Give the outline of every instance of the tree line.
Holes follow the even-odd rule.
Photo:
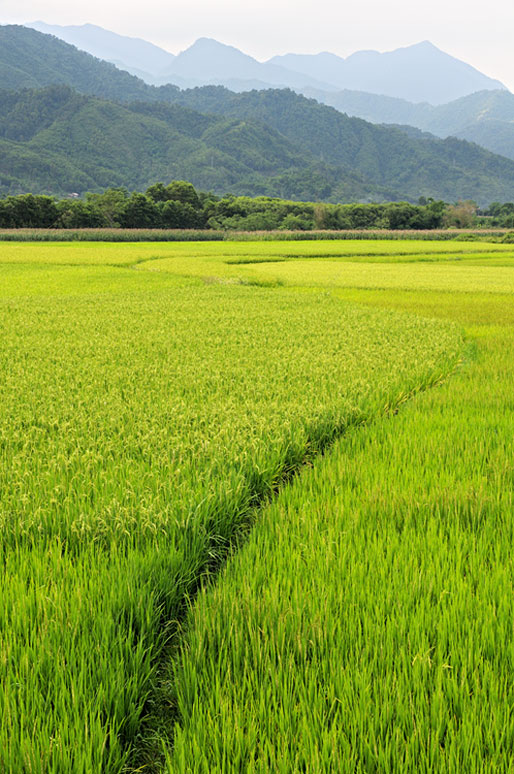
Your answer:
[[[253,231],[282,230],[407,229],[465,228],[483,225],[511,228],[514,224],[514,203],[495,204],[478,214],[474,202],[447,203],[430,199],[420,199],[418,205],[407,202],[336,204],[290,201],[263,196],[257,197],[226,195],[222,197],[196,190],[188,181],[173,181],[167,185],[161,182],[153,184],[144,192],[130,192],[124,188],[110,188],[101,193],[87,193],[84,198],[68,198],[59,200],[51,196],[27,194],[0,198],[0,228],[128,228],[207,229]]]

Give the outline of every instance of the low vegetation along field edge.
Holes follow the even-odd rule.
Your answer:
[[[413,239],[430,240],[479,239],[496,239],[509,238],[511,232],[507,230],[490,229],[410,230],[332,230],[290,231],[285,230],[273,231],[250,231],[246,232],[223,230],[179,229],[132,229],[110,228],[86,229],[41,229],[19,228],[19,229],[0,229],[0,241],[36,242],[40,241],[55,242],[81,241],[116,242],[137,242],[141,241],[158,242],[203,241],[270,241],[368,239],[409,240]]]

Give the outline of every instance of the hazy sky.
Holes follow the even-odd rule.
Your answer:
[[[514,33],[514,0],[432,0],[428,3],[419,3],[414,0],[364,0],[360,2],[329,0],[204,0],[148,0],[131,6],[124,0],[0,0],[0,23],[21,23],[39,20],[55,24],[80,24],[90,22],[122,34],[140,37],[151,41],[176,54],[200,37],[207,36],[235,46],[261,60],[280,53],[315,53],[328,50],[343,56],[362,49],[390,50],[427,39],[449,53],[470,63],[488,75],[497,78],[514,91],[514,55],[512,41]]]

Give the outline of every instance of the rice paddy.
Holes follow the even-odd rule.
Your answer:
[[[512,652],[513,413],[514,251],[507,245],[481,243],[347,242],[152,244],[5,244],[0,247],[0,402],[0,510],[3,595],[0,604],[0,770],[19,772],[120,772],[131,768],[177,772],[265,772],[508,771],[514,738]],[[174,731],[147,745],[144,721],[158,689]]]

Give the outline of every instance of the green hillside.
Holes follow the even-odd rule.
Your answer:
[[[53,36],[43,34],[28,28],[16,25],[0,26],[0,82],[5,89],[36,88],[58,83],[69,85],[81,92],[121,100],[144,98],[150,99],[154,89],[139,79],[112,65],[83,52]]]
[[[411,103],[404,100],[356,91],[328,92],[310,89],[308,95],[351,116],[357,116],[373,123],[409,125],[428,132],[442,138],[453,136],[479,144],[490,151],[514,159],[514,95],[506,90],[489,90],[477,92],[445,104],[435,106],[427,103]]]
[[[459,138],[466,139],[488,148],[493,152],[514,160],[514,122],[510,122],[493,119],[483,119],[465,127],[462,131],[457,132],[455,136]]]
[[[274,195],[294,198],[335,200],[372,198],[385,199],[395,198],[395,192],[367,182],[355,174],[317,163],[315,159],[272,128],[256,122],[201,114],[179,105],[135,105],[131,108],[116,103],[78,94],[66,86],[54,86],[38,91],[0,92],[0,150],[2,157],[0,176],[0,194],[26,192],[59,194],[100,190],[110,186],[125,186],[131,189],[143,189],[157,180],[188,179],[198,187],[219,192]]]
[[[335,201],[417,199],[420,195],[446,199],[473,198],[484,204],[514,198],[514,163],[469,143],[451,139],[445,141],[408,138],[401,130],[374,126],[345,116],[287,91],[252,92],[240,95],[214,89],[223,99],[218,100],[218,115],[201,113],[185,105],[137,102],[126,105],[80,94],[65,86],[52,86],[45,89],[0,93],[0,146],[2,154],[0,194],[26,192],[59,194],[100,190],[113,185],[142,190],[156,180],[188,179],[197,187],[219,193],[278,196],[289,199]],[[183,100],[209,111],[214,109],[210,87],[181,93]]]

